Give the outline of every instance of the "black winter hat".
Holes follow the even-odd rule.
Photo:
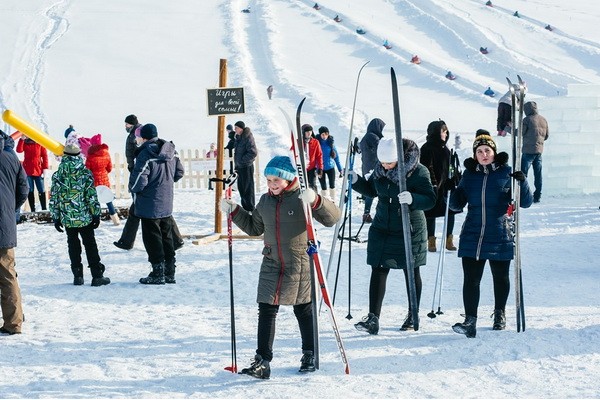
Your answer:
[[[241,129],[245,129],[245,123],[242,121],[237,121],[235,124],[235,126],[241,128]]]
[[[495,155],[497,152],[497,148],[496,144],[491,136],[487,135],[483,134],[485,135],[480,135],[475,138],[473,145],[473,152],[475,156],[476,152],[476,151],[479,146],[486,145],[490,147],[494,152]]]
[[[158,136],[157,127],[153,124],[146,124],[141,128],[140,132],[140,136],[144,139],[149,140]]]
[[[329,131],[327,127],[325,126],[321,126],[318,131],[320,133],[318,134],[326,133],[324,132],[329,133]]]
[[[136,116],[132,114],[126,117],[124,122],[131,125],[136,125],[138,124],[138,120]]]
[[[228,124],[226,128],[227,131],[231,131],[233,130],[233,126],[230,124]]]
[[[484,129],[478,129],[476,132],[475,136],[477,137],[481,135],[486,135],[490,136],[490,135],[489,131],[488,131]]]
[[[313,131],[313,127],[312,126],[308,124],[304,124],[303,126],[302,124],[302,132],[304,133],[308,131]]]

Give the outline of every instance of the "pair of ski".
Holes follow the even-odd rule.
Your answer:
[[[516,314],[517,332],[525,331],[525,313],[523,297],[523,287],[521,265],[520,238],[519,229],[520,184],[514,177],[511,181],[511,190],[512,198],[508,213],[510,219],[514,248],[515,299],[516,301]],[[512,140],[512,170],[513,174],[520,169],[520,165],[522,145],[523,116],[526,87],[521,78],[518,74],[518,84],[513,84],[509,78],[506,78],[508,83],[511,94],[512,110],[513,131]],[[518,106],[518,115],[517,112],[517,104]]]

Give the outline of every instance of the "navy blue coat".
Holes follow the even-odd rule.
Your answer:
[[[168,217],[172,215],[173,207],[173,184],[184,176],[184,168],[176,154],[174,143],[160,139],[154,138],[145,142],[138,148],[133,171],[130,176],[129,185],[130,192],[134,194],[135,210],[135,215],[141,218],[155,219]]]
[[[7,249],[16,247],[17,243],[17,234],[15,214],[16,210],[21,207],[27,198],[29,191],[26,174],[14,150],[14,143],[13,139],[6,135],[0,133],[0,248]]]
[[[479,165],[473,158],[466,159],[464,164],[466,169],[456,190],[451,194],[449,208],[459,213],[468,203],[468,211],[460,235],[458,256],[487,260],[511,260],[514,256],[514,249],[507,210],[511,201],[511,168],[506,163],[508,155],[503,152],[496,155],[496,161],[486,166]],[[533,197],[528,184],[526,180],[520,183],[520,207],[529,208],[533,201]]]

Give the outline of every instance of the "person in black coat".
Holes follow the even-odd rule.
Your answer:
[[[520,187],[520,207],[529,208],[534,200],[523,171],[512,172],[511,167],[507,165],[508,153],[502,152],[497,154],[497,146],[490,135],[481,135],[476,137],[473,146],[474,158],[467,158],[464,163],[465,169],[462,179],[450,198],[450,209],[459,212],[468,204],[468,211],[461,231],[458,254],[462,258],[463,276],[463,299],[465,314],[465,321],[452,326],[455,332],[464,334],[469,338],[474,338],[476,334],[477,311],[480,297],[480,283],[486,261],[489,261],[493,279],[495,305],[493,330],[504,330],[506,325],[505,308],[510,289],[509,268],[514,255],[513,237],[510,228],[509,209],[512,197],[511,188],[511,178],[516,180]]]
[[[235,138],[234,165],[237,176],[238,191],[241,198],[241,204],[244,209],[251,212],[254,210],[255,204],[254,162],[258,153],[253,134],[249,127],[247,127],[243,121],[238,121],[234,124]]]
[[[0,129],[0,304],[2,312],[3,323],[0,329],[0,334],[21,334],[23,319],[23,314],[20,289],[15,268],[15,253],[14,249],[17,245],[17,231],[15,217],[15,211],[22,206],[28,197],[29,189],[27,181],[27,176],[14,150],[14,140]]]
[[[424,212],[427,220],[428,246],[428,251],[433,252],[437,251],[435,232],[436,218],[445,216],[448,191],[454,189],[459,180],[458,176],[449,177],[449,172],[451,153],[447,146],[449,136],[449,132],[446,123],[441,120],[430,122],[427,131],[426,143],[421,147],[420,156],[420,163],[427,167],[430,173],[431,180],[436,192],[437,197],[435,206],[431,209]],[[456,251],[453,241],[453,231],[455,219],[455,213],[449,210],[445,236],[446,234],[446,250]]]
[[[371,266],[371,274],[369,288],[369,314],[355,325],[356,329],[377,335],[379,328],[379,320],[386,287],[387,278],[391,269],[403,269],[408,293],[408,279],[402,217],[400,210],[402,202],[409,205],[409,210],[411,245],[414,263],[414,274],[418,308],[420,300],[422,284],[420,273],[420,266],[425,265],[427,253],[426,244],[426,224],[424,211],[435,205],[435,194],[427,169],[419,163],[419,148],[413,140],[403,139],[404,151],[404,163],[406,174],[406,190],[401,192],[396,142],[394,138],[384,139],[379,142],[376,155],[379,161],[368,178],[360,177],[353,170],[349,174],[353,189],[364,195],[378,199],[375,217],[369,229],[367,253],[367,264]],[[415,324],[409,311],[399,330],[412,329]],[[408,310],[412,308],[408,296]]]

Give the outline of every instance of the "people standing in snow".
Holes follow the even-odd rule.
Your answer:
[[[156,126],[152,124],[145,124],[141,129],[142,144],[136,152],[135,164],[129,180],[129,189],[134,199],[136,215],[140,218],[142,227],[142,236],[144,244],[152,270],[148,276],[138,281],[143,284],[175,284],[176,255],[172,213],[173,209],[174,183],[183,177],[184,169],[177,155],[173,142],[158,138],[158,132]]]
[[[27,176],[29,188],[28,200],[31,212],[36,212],[35,203],[35,198],[34,187],[37,188],[40,205],[42,210],[46,210],[46,196],[44,178],[44,170],[48,170],[48,156],[46,148],[45,148],[24,135],[19,140],[16,149],[17,153],[24,153],[24,158],[22,164]]]
[[[524,104],[524,112],[526,116],[523,121],[522,151],[521,164],[521,170],[527,177],[530,166],[533,166],[534,182],[533,203],[540,203],[542,191],[542,155],[544,148],[544,142],[549,138],[549,130],[547,120],[537,112],[537,102],[531,101]]]
[[[427,129],[426,143],[420,148],[420,163],[429,170],[431,181],[436,192],[436,202],[434,207],[425,211],[427,225],[428,247],[428,251],[433,252],[437,251],[435,231],[437,217],[444,217],[445,215],[448,191],[453,190],[458,182],[458,177],[449,178],[449,172],[451,157],[451,153],[447,145],[450,133],[445,122],[441,120],[430,122]],[[452,251],[457,250],[453,242],[453,231],[455,220],[455,213],[449,210],[446,231],[441,234],[446,235],[446,249]]]
[[[249,368],[242,369],[241,373],[262,379],[268,379],[271,373],[270,364],[274,356],[273,347],[275,336],[275,322],[280,305],[292,305],[300,330],[303,355],[301,361],[300,372],[315,372],[314,357],[314,340],[312,306],[311,274],[307,244],[306,220],[304,214],[304,203],[310,204],[313,217],[322,224],[328,227],[334,226],[341,216],[341,211],[332,201],[308,188],[301,194],[295,168],[288,156],[275,156],[267,165],[264,172],[267,182],[268,192],[262,195],[256,207],[251,213],[227,199],[222,199],[221,208],[226,213],[231,213],[234,223],[250,236],[264,235],[263,259],[260,270],[257,294],[258,312],[258,343],[254,360]]]
[[[254,165],[258,153],[253,134],[250,128],[246,126],[243,121],[238,121],[234,124],[235,136],[234,169],[237,175],[237,184],[242,206],[245,210],[250,211],[254,210],[255,200]]]
[[[374,118],[368,124],[366,133],[361,140],[359,144],[362,164],[361,169],[362,175],[366,180],[378,164],[377,153],[378,144],[383,136],[382,132],[385,126],[385,122],[378,118]],[[371,209],[373,201],[373,198],[363,194],[364,200],[364,204],[363,221],[367,223],[372,223]]]
[[[0,270],[0,304],[3,322],[0,328],[0,333],[7,335],[19,334],[22,332],[23,314],[21,293],[15,267],[15,248],[17,244],[17,231],[15,217],[15,211],[25,203],[29,192],[26,173],[14,150],[14,140],[0,129]]]
[[[316,192],[318,191],[317,184],[316,185],[317,178],[321,179],[323,172],[323,153],[319,141],[315,138],[312,125],[304,124],[301,128],[304,138],[305,154],[307,155],[306,166],[306,171],[308,183],[308,186]]]
[[[92,276],[91,286],[100,286],[109,284],[111,279],[104,277],[105,267],[101,262],[95,237],[94,230],[100,225],[100,206],[94,184],[94,179],[90,170],[85,167],[83,160],[80,156],[80,148],[74,144],[65,146],[63,155],[57,170],[52,176],[51,194],[49,206],[55,229],[61,233],[66,231],[69,256],[75,285],[83,285],[84,283],[80,236],[84,246],[87,260]]]
[[[103,185],[109,188],[111,187],[109,176],[109,174],[112,170],[112,162],[108,146],[102,142],[101,134],[96,134],[91,139],[91,145],[88,150],[88,156],[85,162],[85,166],[92,172],[95,187]],[[108,213],[114,225],[119,225],[120,221],[112,201],[107,203]]]
[[[480,135],[475,138],[473,145],[473,158],[467,158],[464,163],[465,169],[461,181],[450,197],[450,208],[459,213],[468,203],[468,210],[460,236],[458,255],[462,259],[463,277],[463,288],[462,293],[465,315],[464,322],[453,325],[453,330],[470,338],[475,338],[480,294],[480,283],[487,260],[492,273],[495,298],[493,330],[504,330],[506,325],[505,308],[510,289],[509,268],[514,255],[514,247],[507,211],[511,202],[511,177],[517,181],[520,186],[520,206],[527,209],[532,203],[532,196],[524,174],[520,171],[512,172],[511,167],[507,165],[508,154],[504,152],[497,153],[497,146],[490,135]]]
[[[320,145],[323,158],[323,170],[322,174],[319,178],[321,189],[321,194],[333,200],[335,200],[337,196],[335,188],[336,172],[336,167],[341,176],[343,169],[340,163],[338,152],[334,144],[334,139],[331,135],[327,127],[321,126],[319,129],[319,135],[317,139]]]
[[[419,163],[419,148],[413,140],[403,139],[404,151],[404,164],[406,172],[406,191],[400,192],[398,162],[396,140],[383,138],[379,143],[377,150],[378,162],[370,176],[366,179],[357,175],[355,171],[350,171],[353,190],[370,197],[378,197],[378,202],[375,217],[369,229],[367,251],[367,264],[371,266],[371,275],[369,287],[369,314],[355,325],[356,329],[373,334],[378,334],[382,304],[385,295],[387,278],[391,269],[403,269],[408,293],[408,278],[405,251],[402,217],[400,210],[401,204],[407,204],[409,209],[411,232],[411,243],[414,260],[414,270],[417,299],[417,309],[420,302],[422,284],[419,267],[426,264],[427,248],[426,249],[427,236],[426,221],[424,211],[434,207],[436,197],[427,168]],[[413,317],[409,310],[400,330],[413,329]],[[410,295],[408,308],[410,310]]]

